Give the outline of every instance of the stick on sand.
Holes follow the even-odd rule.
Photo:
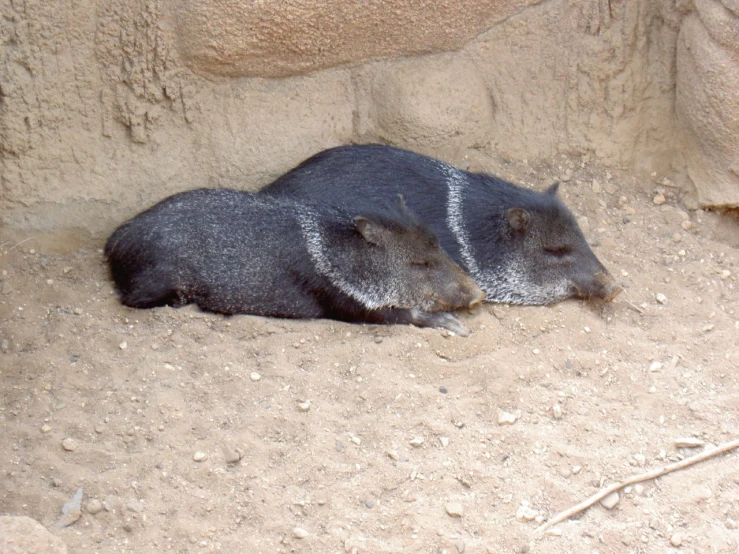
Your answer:
[[[735,439],[710,450],[706,450],[694,456],[649,472],[633,476],[624,481],[615,483],[604,489],[580,503],[560,513],[536,529],[535,533],[540,533],[551,527],[560,523],[585,510],[608,495],[629,485],[653,479],[661,476],[687,467],[723,453],[739,448],[739,439]]]

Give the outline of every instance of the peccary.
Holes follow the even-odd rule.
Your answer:
[[[333,202],[351,206],[357,212],[367,209],[381,198],[397,193],[403,194],[409,207],[437,236],[443,249],[474,278],[490,302],[535,305],[547,304],[575,296],[612,300],[621,290],[591,250],[571,213],[557,196],[558,183],[542,193],[525,189],[490,175],[464,171],[430,157],[384,145],[353,145],[329,149],[311,157],[264,189],[261,194],[302,198],[321,203]]]
[[[200,189],[172,195],[120,226],[107,241],[104,251],[123,304],[138,308],[195,303],[202,309],[223,314],[249,314],[289,318],[330,318],[352,322],[400,323],[447,328],[461,335],[468,332],[450,313],[433,313],[471,306],[485,299],[481,290],[440,248],[436,237],[406,210],[401,198],[397,203],[381,203],[359,215],[349,215],[340,208],[311,205],[286,198],[272,198],[228,189]]]

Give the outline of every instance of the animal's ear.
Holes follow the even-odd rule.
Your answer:
[[[528,211],[523,208],[512,208],[507,211],[506,215],[511,228],[518,231],[524,231],[528,226],[531,217]]]
[[[362,216],[358,216],[354,220],[357,229],[364,239],[368,242],[375,245],[381,245],[386,243],[388,239],[389,231],[383,226],[368,218]]]
[[[547,188],[545,192],[549,195],[554,196],[558,193],[558,191],[560,184],[559,182],[554,182],[551,186]]]

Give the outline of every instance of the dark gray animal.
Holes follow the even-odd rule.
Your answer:
[[[474,278],[490,302],[536,305],[547,304],[575,296],[612,300],[621,290],[609,273],[592,252],[571,213],[557,196],[557,183],[542,193],[525,189],[490,175],[467,172],[426,156],[384,145],[352,145],[326,150],[308,159],[264,189],[263,194],[300,198],[321,204],[333,203],[352,207],[353,213],[360,213],[391,194],[402,194],[412,212],[437,235],[443,249]]]
[[[289,318],[330,318],[352,322],[400,323],[447,328],[460,334],[467,332],[452,314],[438,312],[469,307],[484,300],[484,294],[441,249],[435,236],[413,218],[402,202],[381,204],[351,216],[339,208],[311,206],[293,199],[267,197],[227,189],[200,189],[173,195],[120,226],[106,242],[105,253],[122,302],[129,306],[143,308],[165,305],[179,306],[193,301],[204,310],[226,314],[250,314]]]

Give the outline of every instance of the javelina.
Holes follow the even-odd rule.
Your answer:
[[[400,193],[405,197],[409,207],[437,236],[443,249],[472,276],[491,302],[535,305],[546,304],[574,296],[612,300],[621,290],[591,250],[571,213],[557,196],[557,183],[542,193],[524,189],[490,175],[462,171],[438,160],[408,151],[381,145],[357,145],[332,148],[311,157],[264,189],[265,194],[309,199],[314,202],[347,204],[360,213],[386,195]]]
[[[438,312],[474,305],[484,300],[484,294],[440,248],[437,239],[406,210],[402,200],[362,211],[362,215],[349,215],[339,208],[311,206],[288,198],[271,198],[227,189],[200,189],[173,195],[120,226],[106,242],[105,253],[122,302],[129,306],[143,308],[165,305],[179,306],[193,301],[204,310],[226,314],[249,314],[290,318],[330,318],[352,322],[400,323],[447,328],[459,334],[467,332],[452,314]]]

